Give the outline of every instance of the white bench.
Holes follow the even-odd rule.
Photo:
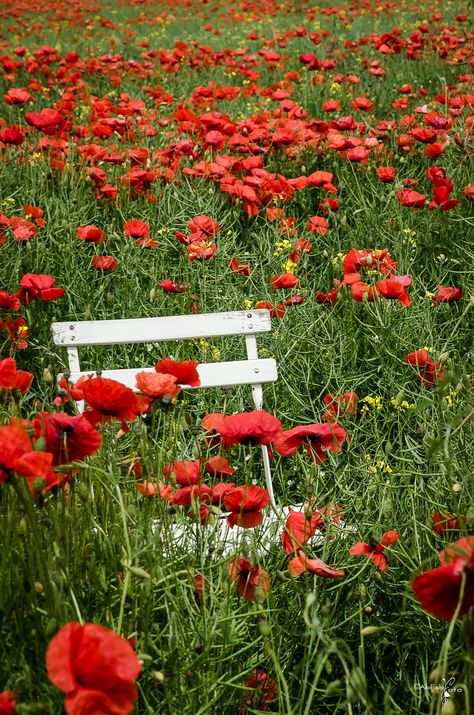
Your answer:
[[[247,360],[199,364],[197,368],[201,382],[199,388],[182,385],[186,390],[210,387],[227,387],[241,385],[250,385],[256,410],[261,410],[263,406],[263,384],[276,381],[278,377],[276,362],[273,358],[259,359],[256,338],[257,334],[271,331],[271,320],[269,310],[249,310],[243,311],[147,318],[52,323],[51,328],[54,343],[67,349],[69,369],[69,380],[74,383],[82,376],[91,375],[91,370],[81,371],[78,348],[84,346],[131,344],[244,335],[245,339]],[[102,377],[116,380],[136,391],[135,378],[137,373],[145,371],[154,372],[154,367],[140,367],[131,369],[97,370]],[[261,445],[267,489],[275,505],[269,457],[266,446]],[[79,411],[83,406],[77,403]]]

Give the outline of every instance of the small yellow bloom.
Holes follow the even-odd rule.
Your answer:
[[[294,271],[297,265],[297,263],[293,262],[290,258],[284,265],[284,270],[289,273],[294,273]]]

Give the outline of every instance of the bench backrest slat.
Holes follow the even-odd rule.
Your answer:
[[[109,320],[53,323],[51,327],[54,344],[61,346],[111,345],[117,344],[148,343],[164,341],[252,334],[271,331],[271,319],[267,310],[250,310],[209,314],[114,320]]]

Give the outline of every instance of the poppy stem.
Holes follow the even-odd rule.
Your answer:
[[[46,608],[50,616],[60,619],[60,609],[58,605],[57,592],[55,587],[50,577],[48,566],[45,562],[44,557],[46,551],[43,547],[37,522],[36,513],[33,507],[33,498],[29,493],[25,494],[24,484],[20,484],[16,477],[12,477],[12,484],[17,495],[24,508],[25,512],[31,531],[35,547],[37,564],[40,579],[45,591],[46,601]]]

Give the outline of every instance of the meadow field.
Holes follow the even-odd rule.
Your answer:
[[[474,365],[474,36],[472,3],[450,0],[356,0],[334,4],[301,0],[3,0],[0,13],[0,715],[182,715],[469,714],[474,712]],[[66,350],[52,343],[51,323],[269,309],[273,331],[258,336],[259,357],[276,359],[279,380],[264,386],[263,410],[255,410],[250,387],[199,389],[198,364],[246,359],[242,337],[83,348],[80,352],[85,379],[69,381]],[[154,367],[137,378],[136,392],[99,374],[103,369]],[[266,491],[261,444],[270,456],[277,510]],[[264,518],[277,525],[270,540],[263,531]],[[216,537],[225,523],[232,537],[225,542]],[[294,505],[282,518],[281,505]]]

